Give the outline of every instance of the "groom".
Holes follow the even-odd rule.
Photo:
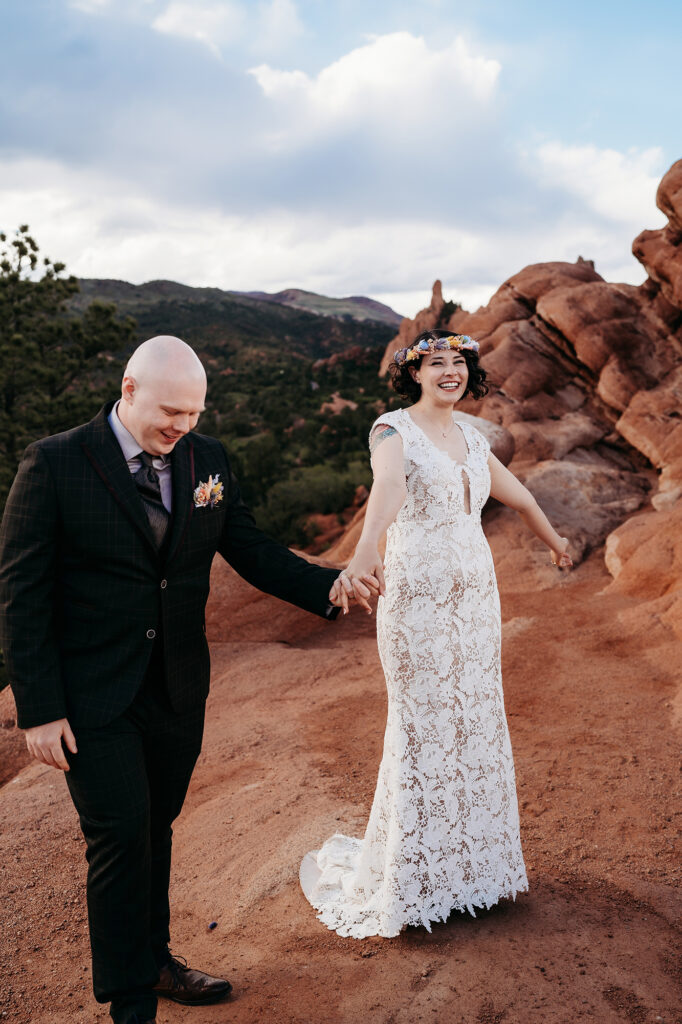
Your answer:
[[[107,404],[91,422],[28,446],[9,496],[0,533],[0,640],[28,749],[41,762],[64,771],[87,845],[87,899],[96,1000],[109,1003],[115,1024],[149,1024],[155,1020],[158,995],[187,1004],[215,1003],[231,990],[229,982],[189,968],[169,953],[169,893],[172,823],[180,812],[201,744],[210,667],[204,616],[211,564],[216,551],[255,587],[330,619],[347,600],[331,589],[338,572],[309,564],[260,532],[242,498],[221,443],[194,432],[206,396],[206,372],[193,350],[178,338],[156,337],[142,344],[131,357],[123,377],[121,400]]]

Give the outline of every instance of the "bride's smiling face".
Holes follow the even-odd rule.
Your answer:
[[[461,398],[466,390],[469,374],[465,356],[455,350],[445,350],[423,355],[419,369],[410,368],[411,375],[421,385],[422,393],[421,397],[443,404],[452,405]]]

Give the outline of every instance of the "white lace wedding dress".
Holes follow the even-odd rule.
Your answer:
[[[389,425],[402,436],[407,497],[388,533],[385,559],[386,595],[378,600],[377,617],[378,646],[388,689],[388,716],[378,782],[364,839],[336,834],[303,859],[300,873],[302,889],[323,923],[344,937],[395,936],[407,925],[425,925],[448,918],[450,911],[489,907],[528,888],[521,846],[513,758],[504,707],[500,663],[500,606],[491,553],[481,526],[481,510],[489,494],[488,441],[474,426],[457,420],[469,450],[464,464],[457,463],[433,444],[404,408],[380,416],[370,434]]]

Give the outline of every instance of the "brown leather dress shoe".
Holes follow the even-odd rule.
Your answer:
[[[184,1005],[206,1005],[217,1002],[229,994],[232,988],[229,981],[215,977],[189,967],[181,958],[172,957],[160,970],[159,979],[153,990],[157,996],[169,999]]]

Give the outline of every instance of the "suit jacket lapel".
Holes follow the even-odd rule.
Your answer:
[[[108,422],[108,415],[114,403],[108,403],[91,423],[92,429],[89,442],[83,442],[84,453],[114,498],[125,513],[131,520],[156,557],[157,551],[152,530],[138,491],[120,446]]]
[[[194,450],[190,437],[185,437],[178,442],[171,456],[173,516],[171,522],[171,535],[168,550],[167,561],[171,560],[179,549],[181,545],[194,509],[193,493],[194,489]]]

